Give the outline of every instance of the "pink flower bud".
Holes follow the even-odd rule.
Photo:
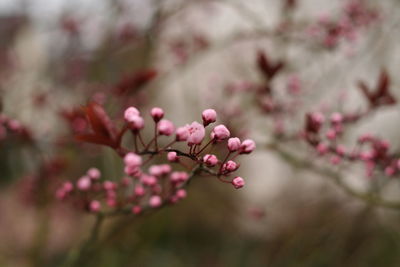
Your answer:
[[[230,135],[230,131],[223,125],[219,125],[215,127],[211,133],[211,138],[217,141],[221,141],[226,139],[229,138]]]
[[[135,185],[134,192],[135,196],[141,197],[141,196],[145,195],[145,188],[143,186],[139,185],[137,185],[136,187]]]
[[[343,118],[342,114],[341,114],[337,112],[332,114],[330,119],[331,121],[331,123],[336,124],[342,123],[343,119]]]
[[[137,116],[133,115],[135,116],[130,117],[129,125],[132,130],[137,131],[138,131],[144,128],[144,120],[141,116]]]
[[[138,155],[132,152],[129,152],[129,153],[125,155],[124,160],[124,164],[127,166],[131,166],[136,167],[141,165],[142,164],[142,160],[141,156]]]
[[[250,139],[247,139],[243,141],[240,147],[239,152],[241,154],[250,154],[256,147],[255,143],[254,141]]]
[[[141,178],[141,181],[144,185],[149,186],[155,186],[157,183],[157,178],[154,176],[147,175],[143,175]]]
[[[225,172],[232,172],[238,169],[239,167],[239,165],[235,162],[231,160],[227,161],[229,162],[224,163],[223,168],[222,166],[222,171]]]
[[[129,186],[131,184],[132,180],[130,177],[123,177],[121,181],[121,185],[127,187],[125,186]]]
[[[332,140],[336,139],[337,134],[335,130],[333,129],[329,129],[326,133],[326,137],[330,140]]]
[[[215,110],[213,109],[207,109],[202,112],[203,125],[206,126],[216,121],[216,117],[217,115]]]
[[[384,173],[388,176],[390,176],[394,175],[395,171],[395,169],[393,167],[389,166],[387,167],[386,167],[384,171],[386,172]]]
[[[141,213],[142,212],[142,208],[140,206],[136,205],[134,206],[133,206],[131,211],[132,211],[133,214],[137,215]]]
[[[211,154],[207,154],[203,157],[203,161],[206,165],[210,167],[214,167],[218,162],[218,158],[215,155]]]
[[[115,190],[116,190],[117,186],[115,183],[107,180],[108,181],[104,181],[103,184],[103,188],[108,191]]]
[[[191,125],[186,125],[187,130],[188,134],[187,141],[189,146],[190,145],[197,144],[201,144],[205,136],[205,130],[204,126],[199,123],[195,121],[190,124]]]
[[[346,148],[342,145],[338,145],[336,148],[336,153],[340,156],[344,156],[346,152]]]
[[[82,191],[87,191],[89,190],[91,186],[91,182],[90,177],[86,176],[82,176],[77,182],[77,188]]]
[[[162,203],[162,200],[160,196],[156,195],[155,196],[151,196],[149,200],[149,203],[150,207],[155,208],[160,207]]]
[[[160,135],[164,135],[169,136],[173,133],[175,128],[173,123],[171,121],[163,119],[158,124],[158,132]]]
[[[341,158],[339,156],[335,155],[331,157],[330,160],[331,164],[336,165],[340,164],[341,162]]]
[[[101,203],[99,201],[95,200],[94,200],[90,202],[89,207],[90,211],[93,212],[99,212],[101,208]]]
[[[189,133],[187,128],[186,126],[184,127],[180,127],[176,129],[176,141],[186,141],[189,135]]]
[[[140,112],[134,107],[130,107],[126,109],[124,113],[124,117],[126,121],[131,122],[133,117],[140,116]]]
[[[162,175],[162,167],[161,169],[160,165],[153,165],[149,167],[149,173],[154,176],[157,176],[158,177]]]
[[[235,137],[234,138],[230,138],[229,137],[227,146],[230,152],[232,152],[236,151],[240,148],[241,142],[239,138]]]
[[[186,197],[187,195],[187,193],[185,189],[180,189],[176,192],[176,196],[180,199],[182,199]]]
[[[323,143],[319,143],[316,147],[317,152],[321,155],[323,155],[327,153],[328,151],[328,147],[327,145]]]
[[[151,115],[153,119],[155,122],[159,122],[164,116],[164,112],[163,109],[162,109],[158,107],[153,107],[151,111]]]
[[[87,171],[87,175],[93,180],[97,180],[99,179],[101,175],[100,171],[96,168],[91,168]]]
[[[68,181],[64,183],[62,187],[63,190],[67,193],[68,193],[72,192],[74,187],[72,183],[69,181]]]
[[[186,172],[176,171],[171,173],[170,178],[171,182],[176,184],[179,183],[187,181],[189,177],[187,173]]]
[[[231,181],[233,182],[231,182],[235,189],[237,189],[242,188],[245,184],[245,183],[242,177],[236,177]]]
[[[176,152],[172,151],[168,153],[167,156],[168,161],[173,162],[178,162],[179,160],[179,158]]]
[[[107,198],[106,201],[107,205],[112,208],[115,208],[117,205],[117,200],[114,198]]]
[[[162,175],[164,175],[170,173],[172,169],[170,165],[168,164],[161,164],[160,166]]]

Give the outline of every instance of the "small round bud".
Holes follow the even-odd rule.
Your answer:
[[[229,137],[227,146],[229,151],[232,152],[236,151],[240,148],[241,142],[239,138],[235,137],[234,138],[230,138]]]
[[[135,167],[140,166],[142,164],[142,160],[141,156],[138,155],[132,152],[126,154],[124,158],[124,162],[126,166]]]
[[[168,161],[173,162],[178,162],[179,160],[179,158],[176,152],[174,151],[172,151],[168,153],[167,156]]]
[[[189,133],[187,127],[180,127],[176,129],[176,141],[186,141],[188,139]]]
[[[235,162],[231,160],[230,160],[225,163],[224,164],[222,168],[222,171],[225,172],[232,172],[238,169],[239,167],[239,165]]]
[[[217,141],[221,141],[226,139],[229,138],[230,134],[230,131],[226,128],[227,127],[223,125],[219,125],[215,127],[211,133],[211,138]]]
[[[162,203],[162,200],[160,196],[156,195],[155,196],[151,196],[149,200],[149,203],[150,207],[155,208],[160,207]]]
[[[91,168],[87,171],[87,175],[93,180],[97,180],[99,179],[101,175],[100,171],[96,168]]]
[[[211,123],[215,122],[216,120],[217,115],[215,110],[213,109],[207,109],[202,112],[203,125],[206,126],[210,124]]]
[[[158,132],[160,135],[164,135],[169,136],[173,133],[175,129],[174,125],[171,121],[163,119],[158,124]]]
[[[140,206],[136,205],[134,206],[133,206],[131,211],[132,211],[133,214],[137,215],[141,213],[142,212],[142,208]]]
[[[130,107],[126,109],[124,113],[124,117],[126,121],[131,122],[133,117],[135,117],[140,116],[140,112],[134,107]]]
[[[195,121],[188,125],[186,126],[188,134],[187,140],[188,144],[188,145],[199,144],[203,141],[205,134],[205,130],[204,126],[199,123]]]
[[[239,152],[241,154],[248,154],[252,152],[256,147],[255,143],[254,141],[250,139],[247,139],[243,141],[240,147]]]
[[[206,165],[210,167],[214,167],[218,162],[218,158],[215,155],[211,154],[207,154],[203,157],[203,161]]]
[[[164,112],[163,109],[162,109],[158,107],[153,107],[151,111],[151,115],[153,119],[155,122],[159,122],[164,116]]]
[[[90,211],[93,212],[99,212],[101,208],[101,203],[99,201],[95,200],[94,200],[90,202],[89,207]]]
[[[232,184],[235,188],[236,189],[242,188],[245,184],[245,183],[242,177],[236,177],[232,180],[231,184],[232,182]]]
[[[87,191],[89,190],[91,186],[91,182],[90,177],[86,176],[82,176],[77,182],[77,188],[82,191]]]

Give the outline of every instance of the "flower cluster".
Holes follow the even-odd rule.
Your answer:
[[[326,48],[334,48],[343,40],[352,41],[356,40],[361,29],[369,26],[378,19],[378,12],[377,10],[366,5],[363,1],[357,0],[351,0],[344,5],[343,10],[339,18],[332,18],[326,15],[322,15],[317,23],[311,25],[307,31],[313,37]]]
[[[206,128],[217,121],[217,114],[215,110],[211,109],[204,110],[202,114],[202,123],[195,121],[182,127],[176,127],[170,120],[164,119],[164,110],[155,106],[150,112],[154,125],[154,137],[146,142],[142,135],[142,131],[145,127],[145,121],[139,110],[134,107],[127,108],[124,113],[125,126],[119,131],[115,130],[113,125],[100,106],[89,105],[86,111],[90,114],[89,121],[95,133],[81,136],[77,139],[109,146],[116,150],[123,160],[125,176],[119,181],[111,181],[102,176],[98,169],[92,168],[75,182],[71,181],[64,182],[57,190],[56,195],[60,200],[73,199],[80,207],[93,212],[100,212],[107,208],[110,213],[131,212],[137,215],[148,208],[158,208],[167,204],[174,204],[186,197],[186,186],[189,180],[195,176],[202,174],[216,177],[219,181],[230,184],[237,189],[244,186],[244,178],[237,176],[231,177],[240,166],[236,159],[239,155],[250,154],[255,148],[255,141],[248,139],[242,141],[236,137],[231,137],[229,129],[224,125],[217,125],[211,129],[207,140]],[[121,142],[122,136],[127,130],[131,132],[133,140],[133,150],[122,147]],[[217,154],[211,152],[216,148],[220,149],[222,142],[226,142],[224,160],[219,159]],[[187,144],[186,151],[174,147],[181,141]],[[158,157],[162,159],[167,163],[147,165]],[[173,137],[168,144],[164,145],[164,137]],[[92,118],[97,111],[96,119]],[[100,129],[107,132],[99,133]],[[111,140],[104,140],[107,136]],[[220,150],[218,154],[224,153]]]
[[[364,134],[359,137],[356,145],[350,148],[340,143],[340,137],[345,133],[345,126],[363,117],[364,115],[343,114],[336,112],[331,115],[328,121],[322,113],[315,112],[306,115],[305,126],[303,136],[307,141],[316,151],[321,156],[329,156],[331,163],[335,165],[339,164],[344,160],[353,162],[358,161],[365,163],[367,176],[372,176],[375,170],[382,170],[387,176],[392,176],[400,172],[400,159],[398,155],[389,152],[390,145],[387,141],[369,134]]]

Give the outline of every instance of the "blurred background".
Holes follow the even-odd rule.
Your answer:
[[[240,175],[246,178],[246,186],[239,191],[214,180],[200,177],[191,183],[185,201],[146,216],[119,218],[108,221],[101,233],[96,252],[85,262],[86,266],[400,266],[400,209],[390,210],[366,203],[349,195],[321,173],[291,162],[267,147],[268,143],[279,142],[273,137],[278,122],[259,108],[250,89],[263,80],[257,67],[257,52],[264,51],[273,61],[284,60],[285,70],[274,86],[282,89],[281,98],[293,104],[294,111],[284,128],[290,131],[301,128],[305,112],[316,110],[362,110],[366,104],[356,85],[360,79],[374,85],[382,67],[389,72],[392,82],[391,93],[400,98],[398,71],[400,67],[400,2],[396,0],[369,1],[337,0],[333,1],[303,0],[0,0],[0,115],[17,120],[18,132],[0,130],[0,266],[63,266],[72,248],[80,245],[88,237],[94,217],[54,198],[55,187],[67,179],[76,179],[90,167],[97,166],[108,179],[120,179],[122,166],[120,158],[110,149],[75,141],[74,134],[84,131],[89,127],[80,108],[91,100],[102,104],[113,118],[121,118],[126,106],[138,106],[146,115],[152,106],[161,106],[166,112],[166,116],[178,126],[201,118],[201,111],[206,108],[216,108],[221,123],[227,124],[236,136],[254,138],[257,143],[257,152],[241,160]],[[383,109],[350,128],[344,141],[350,145],[361,133],[369,132],[390,141],[391,149],[397,152],[400,145],[399,108],[395,105]],[[366,177],[362,166],[351,164],[333,167],[354,190],[366,190],[377,185],[383,198],[399,201],[399,179],[380,179],[375,182]],[[321,34],[327,24],[330,35],[351,4],[362,6],[369,18],[355,25],[351,34],[340,40],[325,39]],[[320,165],[328,164],[304,144],[288,143],[287,148],[301,159]],[[294,75],[301,83],[301,93],[295,95],[283,92]]]

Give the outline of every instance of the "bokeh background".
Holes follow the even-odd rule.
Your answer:
[[[241,161],[240,174],[246,178],[246,186],[239,191],[211,179],[197,179],[190,184],[187,199],[176,205],[142,217],[117,218],[108,222],[101,233],[97,251],[86,261],[85,266],[358,266],[400,266],[400,244],[399,211],[380,208],[349,196],[323,175],[290,163],[265,146],[273,139],[274,125],[265,114],[258,110],[251,97],[234,91],[261,80],[256,64],[257,51],[264,50],[274,59],[289,61],[284,77],[276,83],[278,87],[285,87],[288,77],[294,74],[301,78],[302,94],[296,97],[299,103],[288,129],[301,128],[304,112],[317,109],[363,109],[366,104],[356,87],[356,82],[361,79],[373,84],[383,67],[391,74],[393,95],[400,97],[398,72],[400,68],[400,2],[395,0],[361,1],[379,13],[377,21],[359,30],[354,41],[342,41],[333,49],[325,47],[307,33],[308,26],[324,18],[334,18],[340,15],[348,1],[299,0],[295,1],[271,0],[79,0],[0,0],[0,95],[1,113],[18,120],[29,129],[29,138],[10,135],[0,141],[0,266],[62,266],[70,251],[86,239],[93,223],[92,216],[54,198],[54,191],[60,181],[77,178],[89,168],[96,165],[111,180],[121,176],[121,160],[110,149],[75,142],[73,132],[85,127],[85,120],[74,112],[89,101],[102,102],[113,117],[121,116],[124,107],[134,105],[146,110],[159,105],[177,125],[200,119],[201,110],[212,107],[218,111],[220,121],[226,123],[239,135],[254,138],[257,143],[257,151]],[[394,150],[400,146],[399,109],[395,106],[383,110],[351,128],[345,141],[350,143],[361,133],[370,132],[389,140]],[[354,189],[365,190],[371,188],[371,180],[365,177],[363,166],[346,166],[334,167]],[[398,199],[400,187],[396,178],[372,183],[386,199]],[[289,143],[289,150],[307,161],[326,164],[303,144]],[[141,72],[157,70],[157,76],[150,81],[123,87]],[[288,33],[285,22],[290,24],[293,33]],[[295,8],[286,8],[293,1]]]

